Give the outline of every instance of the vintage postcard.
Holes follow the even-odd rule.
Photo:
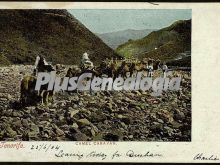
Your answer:
[[[172,3],[95,3],[71,2],[67,3],[51,2],[0,2],[0,141],[0,161],[18,161],[35,162],[39,161],[60,162],[220,162],[219,124],[219,98],[217,85],[219,81],[219,51],[218,47],[220,42],[218,17],[220,6],[216,4]]]

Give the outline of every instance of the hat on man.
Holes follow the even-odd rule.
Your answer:
[[[83,59],[89,60],[88,53],[86,51],[83,55]]]

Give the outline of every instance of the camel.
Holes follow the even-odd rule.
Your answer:
[[[42,105],[48,105],[49,101],[52,101],[53,99],[54,92],[53,91],[49,91],[47,90],[47,86],[42,86],[41,90],[36,92],[35,87],[37,79],[35,76],[31,75],[27,75],[26,77],[25,75],[21,82],[20,91],[20,103],[23,105],[30,105],[35,104],[39,102],[41,102]]]
[[[67,72],[66,77],[77,77],[81,75],[81,69],[79,67],[75,66],[71,67],[70,67]]]
[[[124,60],[123,60],[121,64],[117,70],[116,73],[117,73],[116,76],[117,74],[116,78],[117,77],[121,75],[121,77],[125,78],[127,73],[129,72],[130,74],[130,63],[129,63]]]
[[[96,71],[97,77],[102,77],[103,73],[105,75],[107,75],[107,77],[112,77],[114,80],[116,77],[116,75],[119,63],[118,60],[113,60],[113,59],[109,61],[103,61],[98,67],[94,69]]]
[[[154,70],[157,70],[161,68],[161,61],[160,60],[156,60],[154,64],[153,65]]]

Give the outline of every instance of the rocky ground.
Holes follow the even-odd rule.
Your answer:
[[[36,106],[21,107],[19,103],[20,89],[20,82],[23,76],[31,73],[31,66],[18,66],[4,67],[0,67],[0,140],[6,140],[10,141],[19,140],[55,140],[64,141],[95,140],[118,141],[191,141],[191,78],[189,72],[179,71],[175,73],[182,75],[181,87],[181,91],[170,91],[164,92],[161,96],[155,97],[151,96],[150,92],[134,91],[110,91],[106,91],[94,93],[85,92],[68,94],[64,93],[56,94],[54,102],[47,106],[38,105]]]

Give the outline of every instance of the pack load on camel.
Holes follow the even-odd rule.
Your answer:
[[[48,72],[55,71],[54,67],[45,60],[45,58],[40,55],[38,56],[37,56],[35,61],[34,70],[35,73],[42,72]]]

